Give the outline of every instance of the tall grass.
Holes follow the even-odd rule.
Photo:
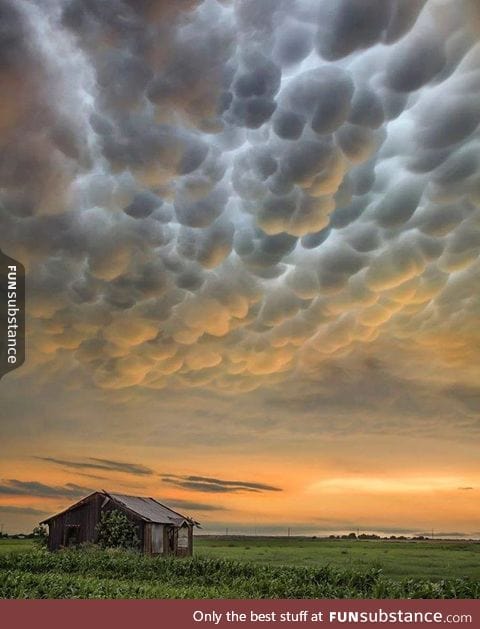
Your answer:
[[[327,565],[320,568],[267,566],[214,558],[194,558],[181,560],[173,558],[154,558],[126,552],[89,550],[50,552],[43,551],[0,555],[0,597],[5,598],[476,598],[480,597],[480,580],[454,579],[435,582],[422,579],[410,579],[398,582],[385,578],[379,569],[355,570],[341,570]]]

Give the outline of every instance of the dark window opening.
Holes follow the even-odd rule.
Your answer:
[[[65,532],[65,547],[69,547],[78,545],[80,540],[80,525],[67,525]]]
[[[176,552],[176,537],[177,532],[175,528],[171,526],[168,530],[168,549],[169,553],[173,553],[172,554]]]

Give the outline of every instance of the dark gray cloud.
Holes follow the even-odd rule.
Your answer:
[[[78,498],[92,493],[94,490],[90,488],[77,485],[73,483],[67,483],[62,486],[53,486],[35,481],[22,481],[14,479],[0,481],[0,495],[24,496],[54,497]]]
[[[474,387],[475,386],[469,387],[459,385],[447,387],[446,394],[450,397],[458,401],[468,409],[474,412],[478,412],[480,409],[480,388]]]
[[[477,536],[479,533],[471,533],[471,534],[459,531],[435,531],[434,533],[437,538],[464,538],[470,535]],[[428,537],[431,535],[428,531],[423,534]]]
[[[0,505],[0,514],[18,516],[44,516],[47,512],[35,508],[29,507],[23,507],[8,505]]]
[[[150,468],[142,465],[111,460],[92,457],[82,461],[71,461],[49,457],[34,457],[41,460],[68,468],[75,469],[91,469],[126,473],[141,476],[150,475],[154,473]]]
[[[249,492],[275,492],[282,491],[281,488],[265,484],[252,482],[229,480],[207,477],[190,475],[190,476],[167,475],[162,476],[163,482],[200,492],[211,493],[235,493],[244,491]]]
[[[70,0],[40,8],[33,3],[2,0],[0,33],[2,105],[0,113],[0,246],[26,264],[29,297],[30,365],[60,372],[69,359],[75,380],[114,390],[204,387],[214,390],[243,392],[312,370],[377,341],[404,339],[413,359],[424,354],[433,332],[455,333],[462,348],[478,309],[475,300],[464,299],[465,319],[459,323],[454,302],[445,303],[452,283],[465,281],[470,297],[478,269],[478,216],[480,199],[478,145],[480,119],[477,39],[472,2],[460,0],[455,5],[432,0],[352,0],[240,1],[186,0],[179,2]],[[441,340],[436,349],[438,371],[451,372],[453,364]],[[89,460],[86,468],[148,473],[142,470]],[[475,360],[470,355],[462,378],[468,386],[475,378]]]

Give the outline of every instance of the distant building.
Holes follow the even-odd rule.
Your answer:
[[[40,524],[47,524],[49,529],[48,548],[54,550],[87,542],[95,542],[97,538],[97,527],[102,513],[114,510],[120,511],[136,526],[141,549],[145,554],[187,556],[192,555],[193,547],[193,527],[199,525],[196,521],[173,510],[150,497],[139,497],[99,491],[91,494],[63,511],[44,520]]]

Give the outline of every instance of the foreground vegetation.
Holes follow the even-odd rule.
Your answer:
[[[361,571],[357,569],[340,569],[327,565],[316,567],[273,566],[217,558],[197,557],[191,559],[153,558],[125,551],[106,551],[89,549],[56,552],[34,551],[0,554],[0,597],[7,598],[228,598],[480,598],[480,580],[464,578],[433,581],[422,579],[408,579],[397,581],[385,577],[379,569],[371,568]]]

